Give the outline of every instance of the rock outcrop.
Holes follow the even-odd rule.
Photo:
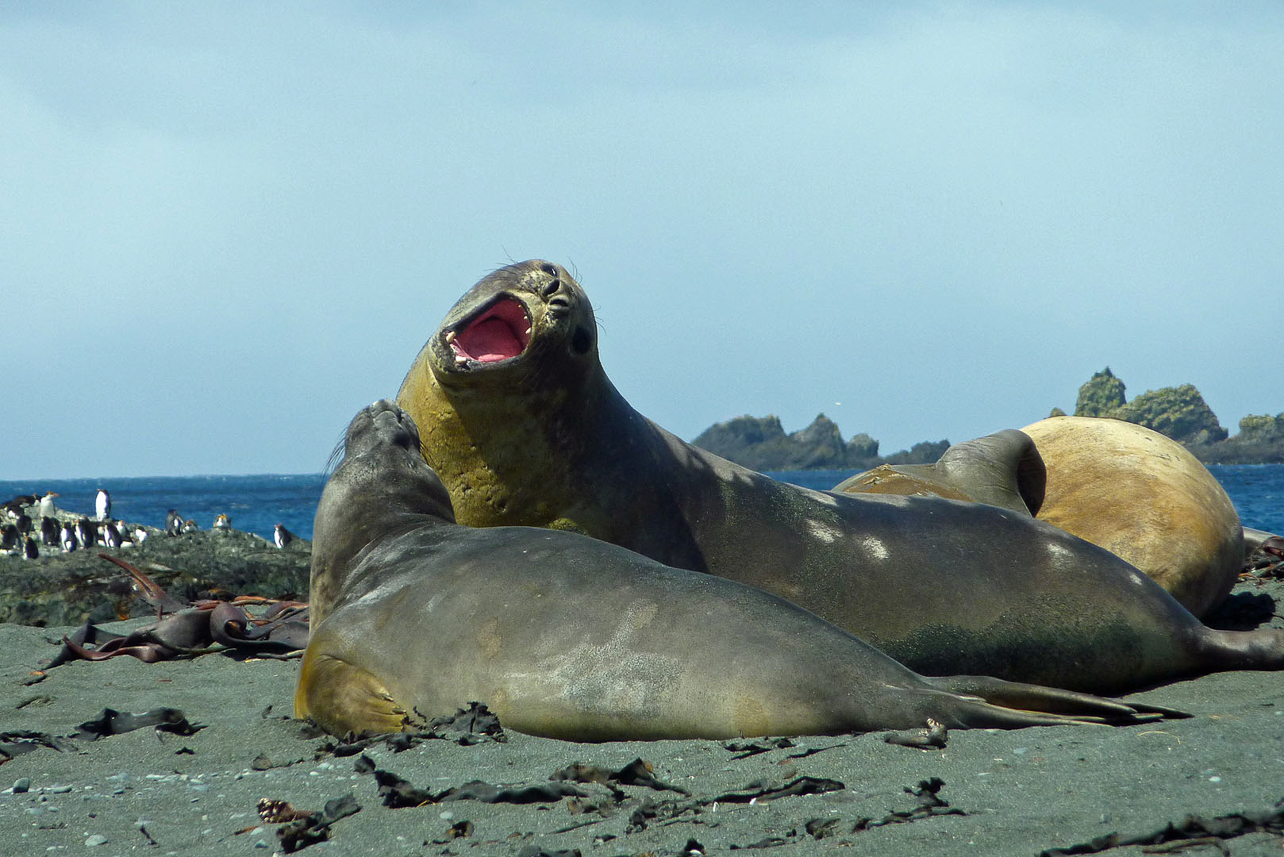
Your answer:
[[[1204,463],[1261,463],[1284,462],[1284,413],[1275,418],[1268,415],[1246,417],[1240,421],[1238,435],[1230,436],[1196,388],[1188,384],[1145,392],[1130,401],[1126,400],[1124,383],[1107,368],[1097,373],[1080,388],[1074,416],[1109,417],[1144,426],[1183,444]],[[1053,415],[1059,414],[1059,409],[1053,409]]]
[[[1239,433],[1231,437],[1196,388],[1191,383],[1145,392],[1128,402],[1124,382],[1107,367],[1080,387],[1074,415],[1113,418],[1141,425],[1181,443],[1204,464],[1284,463],[1284,415],[1251,415],[1239,421]],[[861,432],[844,442],[838,426],[822,413],[806,429],[786,434],[778,416],[741,416],[709,427],[691,442],[696,446],[756,471],[773,471],[820,469],[867,471],[881,464],[929,464],[938,460],[950,444],[948,440],[920,442],[905,450],[880,458],[878,441]],[[1064,416],[1062,409],[1053,407],[1049,416]]]
[[[1146,392],[1116,409],[1110,416],[1149,428],[1183,444],[1211,444],[1226,439],[1228,434],[1194,385],[1186,384],[1176,387],[1168,387]]]
[[[1124,382],[1115,376],[1108,366],[1101,372],[1095,373],[1090,380],[1080,387],[1074,415],[1088,417],[1113,417],[1113,412],[1126,403]]]
[[[865,468],[875,466],[883,460],[878,457],[878,441],[863,433],[844,441],[838,426],[822,412],[806,429],[786,434],[778,417],[771,415],[764,417],[743,416],[711,426],[692,441],[694,445],[751,469],[762,471]]]
[[[143,527],[149,535],[141,545],[114,549],[101,546],[67,552],[41,545],[41,555],[35,560],[0,554],[0,622],[43,626],[72,625],[148,615],[149,609],[126,572],[97,555],[107,552],[131,563],[172,594],[187,600],[253,595],[277,599],[308,600],[311,542],[299,538],[283,550],[257,535],[235,530],[211,529],[170,537],[162,529]]]

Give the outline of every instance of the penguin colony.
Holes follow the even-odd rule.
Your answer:
[[[131,528],[122,521],[112,518],[110,493],[104,489],[99,489],[95,500],[95,518],[81,516],[77,518],[58,512],[54,500],[59,494],[50,491],[42,495],[19,495],[0,504],[0,554],[31,559],[39,558],[42,544],[47,555],[89,548],[100,545],[114,549],[140,546],[149,534],[142,526]],[[165,531],[171,537],[198,531],[200,527],[194,519],[185,519],[174,509],[167,512]],[[278,522],[273,539],[278,548],[284,548],[296,537]],[[213,523],[214,530],[231,531],[231,522],[227,514],[219,513]],[[40,520],[38,526],[33,515]]]
[[[59,494],[50,491],[42,495],[20,495],[0,504],[0,553],[30,559],[40,558],[42,545],[46,555],[68,552],[100,545],[115,549],[139,545],[148,535],[143,527],[131,529],[111,516],[111,501],[109,492],[100,488],[96,498],[94,519],[86,516],[75,517],[58,511],[54,500]]]

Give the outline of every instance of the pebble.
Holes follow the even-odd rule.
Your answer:
[[[107,837],[99,834],[94,834],[89,836],[85,839],[84,844],[87,847],[96,847],[107,843],[108,841]]]
[[[22,777],[15,781],[12,787],[12,792],[15,794],[28,792],[30,789],[30,778],[26,777]]]

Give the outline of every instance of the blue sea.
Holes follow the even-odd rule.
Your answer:
[[[167,511],[174,508],[186,519],[194,519],[202,529],[211,527],[217,513],[229,514],[232,527],[271,539],[274,526],[278,522],[297,535],[311,540],[315,511],[326,478],[321,474],[296,475],[205,476],[13,481],[0,481],[0,502],[21,494],[58,493],[58,508],[92,516],[97,489],[103,487],[111,494],[114,518],[163,528]],[[1284,464],[1259,465],[1216,465],[1209,468],[1231,497],[1245,526],[1284,534]],[[855,471],[788,471],[769,474],[785,481],[819,490],[829,489]]]
[[[198,476],[9,481],[0,481],[0,503],[16,495],[55,493],[57,509],[93,516],[98,488],[107,489],[112,501],[112,517],[132,523],[164,528],[167,511],[174,508],[185,520],[194,519],[201,529],[211,528],[217,514],[227,514],[233,528],[272,539],[275,524],[280,523],[297,536],[311,540],[315,513],[326,477],[321,474],[305,475]]]

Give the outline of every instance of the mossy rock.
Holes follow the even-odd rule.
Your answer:
[[[1189,383],[1176,387],[1168,387],[1146,392],[1115,410],[1110,416],[1147,427],[1181,443],[1192,444],[1206,444],[1225,440],[1228,434],[1195,387]]]
[[[1082,417],[1107,417],[1114,416],[1117,409],[1125,405],[1125,384],[1106,367],[1103,371],[1095,373],[1090,380],[1080,387],[1074,415]]]
[[[1284,412],[1276,416],[1264,415],[1248,415],[1241,419],[1238,425],[1240,438],[1246,441],[1255,441],[1272,442],[1284,440]]]

